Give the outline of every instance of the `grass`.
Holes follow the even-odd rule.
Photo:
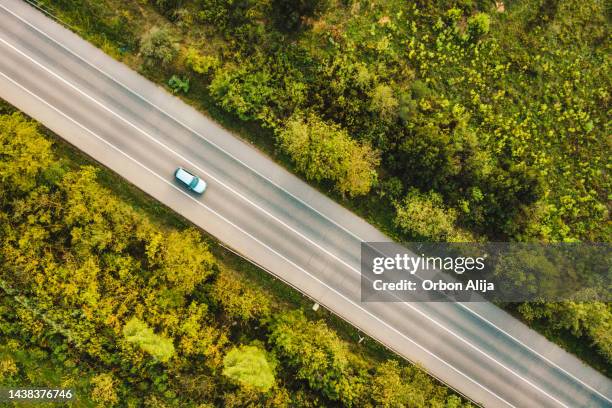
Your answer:
[[[209,244],[210,250],[221,267],[234,273],[240,278],[270,294],[273,301],[273,307],[277,310],[298,308],[303,310],[310,319],[323,319],[343,339],[351,345],[352,351],[370,361],[382,361],[386,359],[397,358],[395,354],[376,341],[366,336],[353,326],[324,308],[320,308],[317,312],[312,311],[313,301],[302,293],[223,246],[218,240],[204,231],[200,230],[205,240]],[[110,190],[122,200],[134,208],[156,224],[168,229],[172,228],[183,229],[193,225],[187,220],[118,175],[111,170],[103,166],[47,129],[41,127],[46,135],[54,142],[54,150],[62,165],[72,169],[85,165],[92,165],[99,169],[98,174],[98,180],[102,186]],[[362,343],[357,344],[360,337],[367,337]]]
[[[125,64],[156,84],[161,85],[170,92],[167,82],[172,75],[191,78],[189,94],[174,94],[184,102],[218,123],[233,134],[254,147],[293,174],[309,184],[323,194],[328,196],[370,223],[392,238],[399,239],[393,220],[394,210],[386,200],[380,200],[375,192],[356,199],[350,199],[335,192],[329,183],[308,181],[296,171],[289,157],[277,148],[273,131],[263,127],[257,121],[245,121],[219,107],[210,94],[207,81],[188,72],[183,67],[180,58],[173,66],[165,67],[157,66],[153,69],[144,66],[139,55],[131,51],[132,45],[124,52],[118,51],[132,41],[126,39],[122,40],[107,34],[100,35],[100,27],[96,28],[89,19],[83,19],[78,7],[72,7],[68,13],[65,8],[58,9],[64,2],[58,2],[54,8],[48,6],[44,9],[51,9],[53,15],[58,16],[64,25],[101,49],[114,58]],[[152,27],[164,25],[165,21],[157,14],[148,10],[148,6],[127,5],[123,3],[117,3],[118,9],[137,8],[133,13],[140,13],[143,18],[136,20],[137,24],[134,29],[138,32],[145,32]],[[183,47],[189,44],[189,37],[172,26],[168,28],[174,32],[176,38],[184,38],[179,44]],[[110,0],[106,3],[113,4],[115,0]]]
[[[192,77],[191,88],[187,95],[178,95],[184,101],[219,123],[237,136],[248,142],[291,172],[296,173],[289,159],[277,149],[273,132],[254,122],[245,122],[218,107],[208,92],[206,80],[200,77],[194,78],[186,72],[180,59],[173,66],[153,70],[144,68],[140,57],[135,53],[137,34],[145,32],[152,27],[166,24],[165,20],[145,2],[122,3],[116,0],[107,0],[104,4],[115,5],[117,10],[125,10],[138,18],[131,18],[133,33],[124,32],[117,34],[112,22],[116,15],[111,11],[105,11],[99,16],[93,16],[86,0],[60,0],[53,2],[53,12],[69,24],[80,35],[157,84],[163,84],[167,89],[167,80],[173,75]],[[375,191],[359,199],[348,199],[333,192],[328,185],[309,182],[312,186],[362,217],[394,239],[399,240],[393,220],[394,212],[389,201],[380,199]],[[610,375],[608,366],[591,345],[585,345],[582,340],[551,329],[544,324],[530,323],[532,327],[545,335],[550,339],[578,356],[605,374]],[[276,279],[243,261],[235,261],[231,266],[266,289],[274,292],[276,297],[310,311],[310,302],[298,293],[288,294],[292,291]],[[137,200],[133,195],[144,194],[133,187],[122,186],[105,173],[101,173],[99,177],[115,190],[125,195],[125,199],[171,225],[185,225],[186,221],[148,197],[141,197]],[[354,341],[357,337],[358,331],[329,313],[327,319],[347,339]],[[170,26],[182,48],[189,46],[191,34],[174,26]],[[386,355],[375,342],[367,341],[373,355]],[[223,250],[215,256],[227,263],[235,255]]]

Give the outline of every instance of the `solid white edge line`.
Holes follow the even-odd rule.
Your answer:
[[[201,172],[207,175],[228,190],[265,214],[309,243],[328,255],[341,263],[358,275],[361,276],[360,272],[338,257],[279,219],[215,177],[188,159],[172,149],[145,131],[122,116],[106,106],[58,74],[43,65],[8,42],[0,37],[0,41],[51,75],[55,77],[102,108],[118,118],[151,140],[183,160]],[[442,324],[411,304],[403,302],[403,304],[410,308],[456,338],[480,353],[484,356],[545,395],[562,406],[569,408],[557,399],[530,381],[514,371]]]
[[[131,122],[112,110],[59,75],[53,72],[34,59],[3,39],[0,40],[5,44],[44,70],[86,97],[156,143],[163,147],[211,178],[230,191],[267,215],[311,244],[346,266],[360,276],[360,272],[335,255],[330,252],[279,219],[215,177],[211,174],[152,136]],[[520,375],[468,341],[455,333],[414,306],[408,303],[402,302],[407,306],[466,344],[525,382],[559,404],[565,406],[564,404],[530,381]]]
[[[178,124],[217,149],[252,172],[257,176],[267,181],[274,186],[299,202],[307,208],[315,212],[329,222],[340,228],[348,234],[360,241],[364,241],[348,229],[319,211],[272,180],[233,155],[223,148],[194,129],[143,96],[130,88],[119,80],[87,61],[76,53],[19,16],[0,4],[0,6],[13,15],[77,58],[112,81],[116,83],[126,90],[157,110]],[[206,118],[216,126],[220,126],[210,118]],[[224,131],[231,133],[224,128],[220,128]],[[176,98],[183,103],[185,103],[180,98]],[[242,141],[240,138],[231,134],[236,138]],[[29,0],[23,0],[30,4]],[[120,62],[113,59],[113,61],[120,63]],[[34,6],[38,9],[40,7]]]
[[[0,4],[2,8],[53,42],[57,45],[70,53],[86,64],[102,74],[156,109],[161,113],[167,116],[178,124],[182,126],[224,153],[270,183],[298,201],[361,242],[366,242],[354,233],[311,206],[264,175],[260,173],[229,153],[225,150],[190,127],[175,117],[124,84],[109,74],[90,63],[82,57],[47,34],[20,16]],[[457,302],[458,305],[484,321],[492,327],[511,338],[514,341],[539,357],[548,363],[560,370],[573,379],[586,387],[608,401],[612,403],[612,399],[609,398],[590,385],[584,382],[551,360],[536,351],[524,343],[508,333],[461,302]]]
[[[598,391],[598,390],[587,384],[564,369],[540,354],[527,345],[523,343],[507,332],[503,329],[499,327],[472,309],[466,306],[460,302],[455,302],[460,306],[486,323],[510,338],[516,343],[521,345],[527,349],[553,366],[564,372],[567,375],[592,391],[612,404],[612,399]]]
[[[359,309],[416,346],[428,354],[492,395],[509,406],[514,408],[518,408],[470,377],[399,331],[373,314],[323,282],[292,261],[288,259],[273,249],[214,210],[184,191],[126,153],[77,121],[52,105],[2,72],[0,74],[12,83],[81,128],[120,153],[152,174],[196,203],[214,214],[218,217],[282,259],[304,273],[311,278],[346,301]]]
[[[359,274],[359,271],[309,238],[252,201],[248,198],[232,187],[228,185],[212,174],[184,156],[171,148],[144,130],[94,98],[58,74],[54,72],[37,61],[2,38],[0,38],[0,41],[17,53],[26,58],[36,65],[90,100],[140,133],[152,141],[175,155],[201,173],[206,175],[229,191],[266,215],[303,239],[309,243],[338,261],[348,268]]]

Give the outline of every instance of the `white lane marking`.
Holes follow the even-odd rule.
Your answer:
[[[298,292],[308,297],[314,302],[318,302],[330,312],[336,316],[354,327],[380,344],[394,353],[401,357],[404,355],[399,350],[386,344],[377,334],[368,334],[366,330],[357,323],[351,322],[324,304],[324,302],[316,299],[285,279],[285,278],[279,275],[253,260],[225,245],[219,240],[219,245],[237,256],[259,268],[280,280]],[[462,396],[467,400],[481,407],[482,405],[466,395],[460,390],[452,386],[434,374],[428,371],[428,374],[443,384],[452,389],[458,394]],[[421,364],[407,357],[403,357],[406,360],[415,365]],[[364,337],[359,336],[361,340]]]
[[[217,212],[181,189],[137,160],[74,119],[58,109],[1,71],[0,75],[4,77],[12,83],[84,130],[137,164],[188,198],[217,216],[224,221],[256,242],[314,280],[346,301],[376,320],[416,346],[431,356],[478,386],[509,406],[515,408],[516,407],[489,389],[436,355],[412,339],[408,337],[378,317],[351,300],[304,269],[252,235]]]
[[[82,90],[58,74],[43,65],[8,42],[4,39],[0,38],[0,42],[4,44],[42,69],[99,106],[131,127],[158,145],[172,153],[183,161],[207,176],[222,186],[235,195],[259,210],[269,217],[317,248],[340,262],[346,267],[354,271],[359,274],[359,272],[346,262],[330,252],[300,232],[255,203],[238,191],[225,183],[208,171],[204,169],[181,154],[174,150],[122,116]]]
[[[338,257],[282,221],[241,194],[194,163],[152,136],[142,129],[111,109],[106,106],[58,74],[55,73],[0,37],[0,41],[17,53],[23,56],[42,69],[58,79],[102,108],[118,118],[151,140],[169,151],[203,173],[208,174],[208,176],[230,191],[280,224],[305,240],[331,257],[337,260],[359,276],[360,272]],[[451,330],[411,304],[407,303],[402,303],[418,313],[453,336],[466,344],[515,376],[528,384],[562,406],[566,407],[565,405],[542,389],[491,356],[479,348]]]
[[[570,373],[558,365],[539,353],[510,334],[503,329],[495,325],[495,324],[468,307],[457,301],[457,304],[482,320],[492,327],[496,329],[513,340],[515,343],[519,344],[561,371],[587,388],[607,401],[612,403],[612,399],[592,387]]]
[[[224,153],[270,183],[278,188],[327,220],[340,228],[361,242],[367,242],[355,234],[335,221],[308,204],[267,177],[251,167],[196,131],[137,92],[133,90],[111,75],[100,69],[61,43],[20,16],[0,4],[2,8],[71,54],[92,68],[108,78],[153,107],[179,124]],[[567,371],[556,363],[541,354],[476,312],[460,302],[456,302],[460,307],[468,311],[502,333],[510,337],[513,341],[527,349],[551,365],[555,367],[573,379],[605,399],[612,403],[612,400],[591,386]]]
[[[335,225],[359,241],[364,241],[348,229],[319,211],[265,175],[261,173],[230,153],[226,150],[185,123],[146,98],[139,93],[133,90],[119,80],[89,62],[67,47],[60,43],[50,36],[2,5],[0,4],[1,7],[29,26],[43,35],[50,40],[82,61],[86,64],[123,88],[148,104],[181,126],[208,143],[223,153],[231,159],[239,163],[259,177],[267,181],[274,186],[296,200],[309,209],[315,212],[323,218]],[[207,118],[215,126],[219,125]],[[223,128],[219,128],[223,131],[230,132]],[[36,5],[32,5],[38,9],[41,8]],[[232,137],[240,139],[232,134]],[[45,13],[51,14],[41,9]],[[29,0],[25,0],[28,4]],[[59,22],[59,19],[54,16]],[[333,204],[337,205],[334,201]]]
[[[194,163],[190,161],[149,134],[101,103],[60,76],[36,61],[0,37],[0,41],[17,53],[23,56],[42,69],[58,79],[102,108],[123,121],[153,141],[182,159],[202,172],[208,174],[213,179],[230,191],[242,198],[248,203],[257,208],[273,219],[333,258],[339,261],[352,271],[359,275],[359,272],[343,261],[336,256],[285,224],[231,188],[202,169]],[[405,303],[404,304],[447,332],[511,373],[561,405],[566,406],[555,398],[531,382],[512,370],[483,351],[479,348],[455,333],[411,304]]]

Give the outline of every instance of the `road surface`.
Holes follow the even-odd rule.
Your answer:
[[[430,373],[478,403],[488,407],[612,407],[612,382],[494,306],[486,303],[360,303],[360,242],[365,241],[389,241],[387,237],[353,214],[342,208],[277,165],[253,148],[165,91],[109,57],[25,3],[17,0],[0,0],[0,96],[112,170],[216,237],[234,250],[296,288],[402,356],[425,367]],[[173,181],[173,170],[180,165],[204,177],[208,184],[208,191],[201,197],[191,195]]]

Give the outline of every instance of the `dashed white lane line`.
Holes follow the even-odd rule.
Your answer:
[[[2,38],[0,38],[1,42],[39,67],[111,114],[130,126],[149,139],[163,148],[169,151],[202,173],[206,174],[211,178],[231,192],[262,212],[312,245],[341,263],[350,270],[360,276],[360,272],[334,254],[329,251],[310,239],[258,205],[196,164],[157,139],[118,113],[109,108],[58,74],[52,71]],[[418,313],[442,329],[512,374],[562,406],[566,407],[563,403],[530,381],[514,371],[459,335],[454,332],[413,305],[408,303],[402,303],[407,307]]]
[[[400,336],[413,344],[426,353],[495,397],[510,407],[516,408],[516,407],[480,383],[442,359],[373,314],[325,283],[266,244],[203,203],[179,188],[160,175],[156,173],[148,167],[126,153],[71,117],[67,115],[4,73],[0,72],[1,77],[2,76],[18,87],[84,130],[113,149],[117,151],[152,174],[196,203],[206,209],[262,246],[302,272],[355,307],[396,333]]]
[[[298,201],[305,206],[321,216],[361,242],[366,242],[354,233],[311,206],[267,177],[232,155],[228,152],[180,120],[158,106],[137,92],[133,90],[114,77],[90,63],[79,55],[50,36],[20,16],[0,4],[2,8],[27,25],[98,72],[105,76],[159,111],[200,138],[221,151],[239,163]],[[608,401],[612,403],[611,399],[564,369],[554,362],[539,353],[490,321],[472,309],[461,303],[457,302],[459,306],[510,338],[516,343],[522,346],[562,372]]]

